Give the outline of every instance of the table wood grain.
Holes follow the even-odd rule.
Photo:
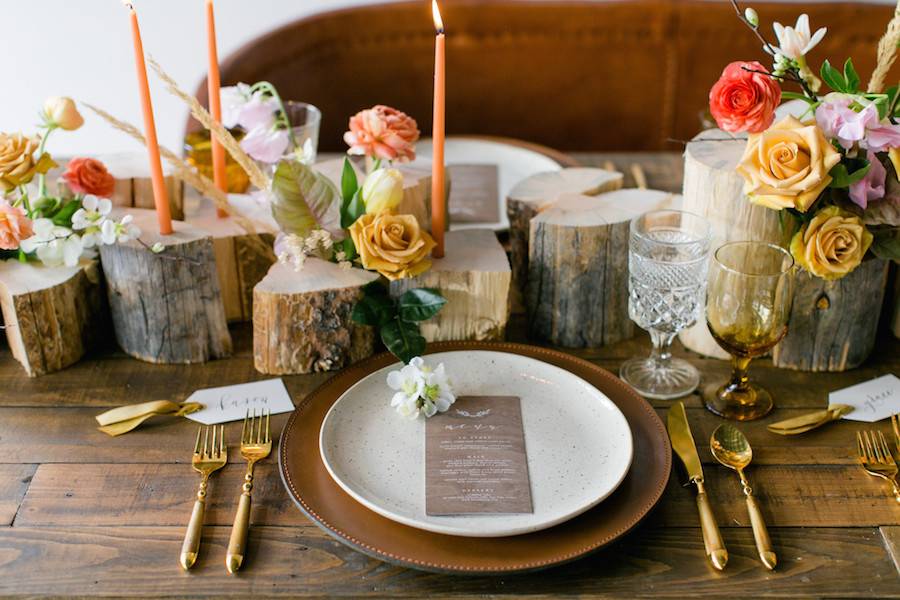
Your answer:
[[[251,329],[247,323],[233,327],[234,357],[195,366],[155,366],[128,358],[114,348],[102,349],[70,369],[29,380],[4,346],[0,356],[0,595],[194,597],[451,597],[500,596],[546,598],[562,595],[592,597],[900,597],[900,512],[882,483],[865,475],[855,462],[855,425],[844,421],[793,439],[769,434],[764,425],[826,405],[828,391],[900,370],[900,343],[884,331],[870,360],[858,370],[815,374],[775,369],[767,359],[754,363],[751,373],[774,393],[777,409],[767,419],[742,425],[754,448],[754,463],[749,473],[767,519],[780,566],[770,573],[758,561],[740,487],[734,474],[716,465],[705,445],[700,448],[715,513],[731,556],[727,569],[719,574],[706,563],[692,489],[683,487],[683,475],[676,469],[657,511],[619,543],[582,560],[538,574],[502,577],[458,577],[417,572],[379,562],[341,545],[312,524],[294,507],[282,486],[274,459],[258,465],[247,563],[236,577],[225,573],[224,557],[244,465],[232,462],[212,479],[202,550],[194,570],[184,574],[176,562],[198,479],[189,466],[195,425],[183,420],[159,419],[130,434],[113,439],[97,431],[94,416],[106,408],[132,402],[162,399],[183,400],[195,389],[266,378],[252,368]],[[681,187],[680,154],[582,154],[582,163],[601,165],[609,161],[632,179],[631,166],[638,163],[654,188],[676,191]],[[646,335],[606,347],[574,353],[614,372],[626,358],[649,352]],[[684,399],[696,440],[706,440],[721,420],[704,410],[696,393]],[[283,378],[295,403],[329,377],[325,374]],[[675,348],[699,367],[706,381],[726,377],[728,365]],[[508,339],[526,342],[523,317],[513,316]],[[239,439],[239,423],[226,426],[228,439]],[[273,431],[279,432],[288,416],[273,417]],[[671,402],[653,401],[662,416]]]

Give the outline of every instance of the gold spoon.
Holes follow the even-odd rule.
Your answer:
[[[752,526],[753,533],[760,558],[764,565],[770,570],[774,569],[777,562],[760,508],[754,496],[749,482],[743,471],[750,463],[752,459],[752,449],[747,439],[741,431],[729,424],[722,424],[713,432],[710,442],[711,451],[716,460],[723,465],[736,471],[741,479]]]

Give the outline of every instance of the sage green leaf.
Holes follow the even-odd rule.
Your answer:
[[[345,157],[344,159],[341,178],[341,195],[344,203],[348,203],[359,187],[357,175],[349,158]]]
[[[338,239],[344,239],[340,216],[340,201],[336,186],[326,177],[306,165],[293,160],[286,159],[279,162],[272,181],[272,214],[282,231],[304,237],[317,228],[324,229]]]
[[[387,349],[405,363],[409,363],[411,359],[424,353],[426,346],[426,341],[420,332],[418,324],[405,321],[398,318],[394,318],[381,326],[380,331],[381,339]]]
[[[353,225],[359,217],[365,214],[365,205],[362,199],[361,193],[361,189],[357,189],[348,203],[341,209],[341,226],[346,229]]]
[[[842,73],[833,67],[828,60],[825,60],[822,65],[820,72],[821,77],[832,90],[838,92],[847,92],[847,87],[846,82]]]
[[[851,93],[859,91],[860,78],[853,65],[851,58],[847,58],[846,63],[845,61],[843,76],[847,87],[847,91]]]
[[[900,227],[900,195],[894,195],[889,193],[885,198],[869,202],[867,208],[863,213],[863,220],[866,225],[872,226],[885,225],[893,227]],[[890,191],[891,184],[890,179],[887,186]],[[894,177],[890,173],[887,177]]]
[[[888,260],[900,261],[900,238],[895,230],[872,231],[874,237],[873,242],[870,248],[874,255],[880,258]]]
[[[364,295],[355,305],[351,314],[351,319],[357,323],[370,326],[379,327],[396,317],[397,308],[394,302],[387,296],[372,295]]]
[[[436,315],[448,301],[435,289],[423,288],[418,288],[409,290],[399,297],[398,303],[399,315],[402,320],[410,322],[424,321]]]
[[[843,163],[839,163],[833,167],[829,173],[833,179],[829,186],[833,188],[846,188],[862,180],[871,168],[871,164],[866,161],[866,164],[852,173],[848,173],[847,166]]]

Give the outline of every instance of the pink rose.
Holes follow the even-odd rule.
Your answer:
[[[9,250],[15,250],[19,248],[20,240],[30,238],[33,234],[32,221],[27,218],[23,209],[19,207],[14,207],[6,200],[0,199],[0,249]]]
[[[370,109],[361,111],[349,119],[349,131],[344,134],[344,140],[350,147],[348,154],[363,155],[390,161],[409,161],[415,159],[415,143],[419,138],[420,133],[416,121],[404,113],[388,106],[378,105]]]
[[[727,65],[720,78],[711,89],[709,94],[710,112],[721,129],[733,133],[743,132],[756,133],[764,131],[773,123],[776,109],[781,100],[781,91],[777,82],[771,77],[763,73],[769,72],[758,62],[738,62]]]
[[[886,169],[875,154],[871,151],[868,151],[867,156],[871,166],[863,179],[851,185],[849,190],[849,194],[852,201],[863,209],[866,209],[869,201],[878,200],[882,199],[885,195],[885,191]]]

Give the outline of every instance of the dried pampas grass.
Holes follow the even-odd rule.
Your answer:
[[[877,52],[877,62],[867,87],[868,93],[882,93],[885,87],[885,81],[888,74],[895,61],[898,48],[898,44],[900,44],[900,2],[899,0],[893,17],[889,23],[885,33],[879,42]]]

